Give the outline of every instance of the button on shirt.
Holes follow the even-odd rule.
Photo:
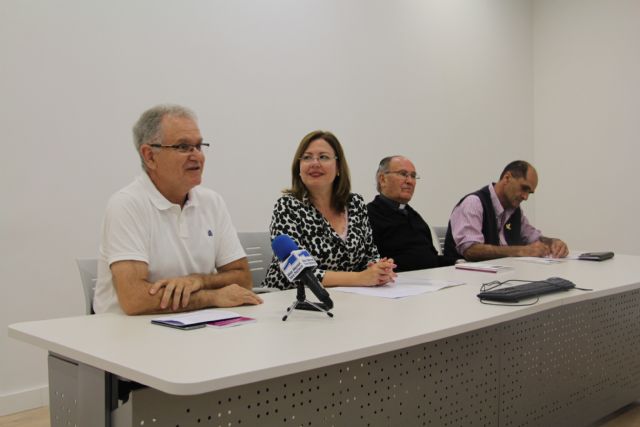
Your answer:
[[[455,242],[458,253],[463,254],[471,245],[479,243],[485,243],[484,236],[482,232],[483,206],[477,195],[469,195],[453,210],[450,220],[453,238]],[[508,220],[514,212],[515,208],[504,209],[497,196],[493,184],[489,184],[489,190],[496,217],[496,221],[499,232],[500,245],[504,247],[508,245],[504,235],[504,228]],[[524,241],[529,244],[538,240],[542,235],[541,231],[531,225],[522,211],[521,222],[521,235]]]

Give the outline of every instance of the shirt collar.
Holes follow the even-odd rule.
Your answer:
[[[389,198],[385,196],[381,193],[379,193],[378,196],[384,203],[391,207],[395,210],[404,211],[405,209],[408,205],[406,204],[402,204]]]
[[[500,201],[495,191],[495,183],[492,183],[488,186],[489,190],[496,217],[500,217],[504,214],[510,215],[516,209],[507,209],[505,210]]]
[[[146,192],[149,198],[156,208],[160,210],[166,210],[178,205],[173,203],[166,198],[157,188],[146,172],[144,172],[138,176],[138,180],[141,184]],[[194,189],[191,189],[188,193],[184,208],[191,206],[198,206],[198,201]]]

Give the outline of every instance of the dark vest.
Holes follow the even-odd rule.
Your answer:
[[[500,245],[499,235],[495,211],[491,199],[491,194],[487,185],[481,189],[465,196],[457,203],[456,207],[460,205],[464,199],[471,195],[475,195],[479,197],[483,207],[482,233],[486,244],[498,246]],[[522,213],[519,206],[508,219],[503,229],[505,238],[509,246],[524,244],[521,234],[521,219]],[[449,220],[445,241],[444,254],[445,256],[461,258],[463,256],[457,252],[455,243],[452,234],[450,221]]]

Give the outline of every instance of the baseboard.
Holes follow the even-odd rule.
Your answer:
[[[0,396],[0,416],[2,416],[49,405],[48,386],[43,386],[41,387],[5,395]]]

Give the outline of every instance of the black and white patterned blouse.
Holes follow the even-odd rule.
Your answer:
[[[348,223],[346,240],[341,239],[325,218],[313,205],[306,196],[302,202],[291,195],[285,195],[279,198],[275,205],[270,226],[271,239],[282,234],[287,234],[296,242],[301,249],[306,249],[315,259],[318,265],[314,273],[321,283],[326,270],[337,271],[357,272],[366,269],[368,262],[379,260],[379,254],[374,242],[365,204],[361,195],[352,193],[348,201],[347,210]],[[294,284],[289,282],[280,270],[278,260],[274,257],[261,286],[284,289],[295,288]]]

